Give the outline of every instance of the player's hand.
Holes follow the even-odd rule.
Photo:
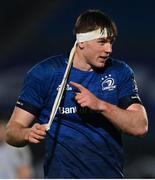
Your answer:
[[[35,123],[32,127],[28,129],[26,136],[25,140],[26,139],[29,143],[32,143],[37,144],[42,142],[42,139],[43,141],[46,135],[46,129],[45,125],[40,125],[39,123]]]
[[[82,107],[86,107],[89,108],[94,111],[99,112],[103,111],[103,105],[102,107],[103,101],[98,98],[94,95],[87,89],[81,85],[77,83],[73,82],[70,82],[71,85],[75,87],[80,91],[74,93],[77,95],[75,95],[75,99],[78,104]]]

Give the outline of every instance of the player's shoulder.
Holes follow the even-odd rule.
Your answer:
[[[45,59],[44,59],[38,63],[33,66],[28,72],[28,73],[32,73],[33,75],[33,73],[37,74],[35,73],[42,74],[46,74],[51,73],[57,71],[61,71],[66,66],[67,62],[67,56],[64,54],[59,54],[61,55],[52,56]]]
[[[110,58],[110,62],[112,66],[118,68],[122,68],[128,66],[127,63],[123,60],[118,59],[114,58]]]
[[[129,72],[133,72],[132,68],[123,60],[118,59],[114,58],[110,58],[110,63],[108,63],[112,66],[110,67],[112,68],[119,71],[120,72],[124,71],[127,72],[128,71]]]
[[[36,65],[31,68],[33,69],[37,68],[50,69],[55,70],[63,68],[66,64],[67,60],[67,58],[65,54],[62,54],[54,56],[47,57],[49,58],[44,59],[40,62],[36,64]]]

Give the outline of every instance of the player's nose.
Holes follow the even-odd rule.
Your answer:
[[[108,43],[105,43],[104,50],[106,53],[111,54],[112,52],[112,44],[110,42],[106,42]]]

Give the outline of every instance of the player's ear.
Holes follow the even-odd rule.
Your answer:
[[[79,42],[78,45],[80,49],[83,49],[84,48],[84,44],[86,43],[82,42]]]

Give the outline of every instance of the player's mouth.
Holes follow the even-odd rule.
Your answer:
[[[100,58],[102,62],[104,62],[110,57],[108,56],[102,56],[98,57]]]

